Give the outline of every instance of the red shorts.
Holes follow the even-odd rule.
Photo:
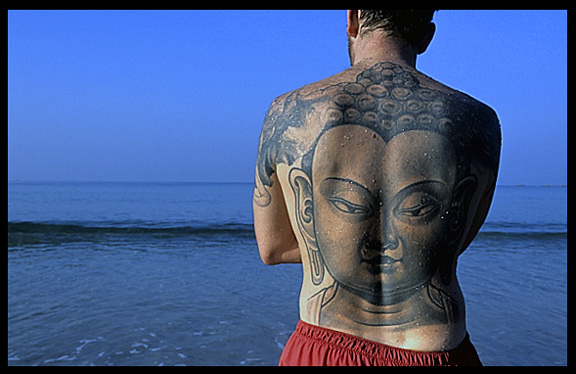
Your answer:
[[[393,347],[340,332],[312,325],[299,321],[295,331],[287,342],[279,362],[279,366],[482,366],[478,355],[467,334],[463,342],[455,349],[444,352],[423,352],[403,349]]]

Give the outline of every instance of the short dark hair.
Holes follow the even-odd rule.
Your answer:
[[[436,10],[360,10],[359,19],[362,25],[362,32],[369,32],[380,29],[386,32],[391,36],[396,36],[401,38],[412,45],[417,45],[424,37],[426,33],[428,24],[432,21],[433,15]]]

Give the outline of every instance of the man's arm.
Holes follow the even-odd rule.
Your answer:
[[[282,116],[286,102],[285,95],[273,101],[264,121],[259,145],[255,177],[255,184],[253,205],[255,233],[261,257],[265,264],[272,265],[283,263],[297,263],[301,262],[300,252],[297,240],[292,229],[288,212],[281,185],[278,179],[276,168],[276,161],[280,143],[276,139],[271,143],[270,138],[276,134],[278,130],[277,126],[278,122],[283,122]]]
[[[477,234],[487,217],[490,207],[492,203],[495,190],[499,166],[502,140],[500,123],[496,113],[493,109],[482,104],[477,112],[475,117],[481,121],[477,127],[483,130],[480,142],[476,141],[476,145],[481,144],[479,154],[484,156],[477,159],[472,166],[473,172],[478,178],[479,183],[478,187],[482,192],[477,203],[473,201],[471,206],[475,207],[470,229],[461,250],[465,250]]]
[[[293,232],[281,187],[275,172],[271,177],[272,181],[272,185],[266,189],[270,194],[269,204],[265,206],[261,206],[255,202],[253,203],[254,219],[254,226],[260,254],[263,262],[268,265],[274,265],[282,263],[301,263],[300,251],[297,240]]]

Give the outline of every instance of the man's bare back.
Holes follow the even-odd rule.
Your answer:
[[[339,74],[283,95],[273,102],[265,120],[259,145],[254,203],[256,233],[264,261],[271,264],[302,261],[303,281],[300,297],[300,319],[308,323],[395,347],[419,351],[446,351],[457,347],[466,337],[464,300],[456,276],[457,258],[467,247],[484,221],[492,199],[499,161],[500,129],[496,115],[490,108],[466,95],[442,85],[418,72],[411,66],[397,62],[367,59]]]

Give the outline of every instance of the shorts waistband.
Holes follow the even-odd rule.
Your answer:
[[[432,352],[424,352],[405,349],[394,347],[338,331],[312,325],[300,320],[294,333],[306,338],[325,344],[329,345],[336,349],[351,351],[355,354],[365,356],[369,356],[379,361],[384,361],[388,363],[395,362],[400,365],[430,366],[443,365],[448,365],[455,356],[460,356],[458,351],[469,351],[469,346],[473,349],[467,333],[463,342],[457,347],[450,351]]]

